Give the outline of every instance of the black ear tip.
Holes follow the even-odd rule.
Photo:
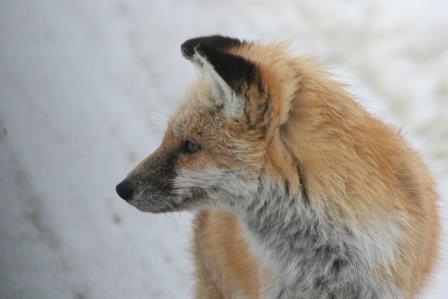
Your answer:
[[[181,51],[183,56],[187,58],[191,58],[193,56],[194,52],[194,48],[197,44],[195,41],[195,39],[191,39],[186,41],[181,45]]]
[[[196,47],[200,45],[205,45],[212,48],[223,50],[243,44],[239,39],[227,37],[219,35],[213,35],[211,36],[207,36],[190,39],[184,42],[181,46],[181,51],[183,55],[187,58],[191,58],[194,54]]]

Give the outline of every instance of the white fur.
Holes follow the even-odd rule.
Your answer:
[[[213,97],[217,105],[223,105],[226,116],[232,119],[238,118],[241,114],[243,110],[243,104],[244,102],[241,97],[237,95],[233,89],[228,85],[216,71],[213,65],[208,62],[208,60],[195,49],[194,55],[192,57],[192,61],[200,70],[210,83],[211,88]]]
[[[257,195],[256,202],[240,215],[240,220],[253,251],[273,273],[272,285],[265,292],[265,298],[331,298],[330,293],[339,298],[403,298],[392,282],[380,279],[372,272],[381,266],[388,269],[393,262],[400,234],[397,224],[392,221],[390,215],[385,215],[376,222],[366,224],[363,228],[352,225],[343,219],[331,219],[317,205],[313,207],[312,199],[308,205],[300,198],[288,199],[286,195],[281,193],[281,189],[267,177]],[[330,280],[326,283],[328,290],[320,290],[314,285],[322,277]],[[340,266],[340,272],[333,270],[336,260],[344,261]],[[323,248],[331,250],[321,255],[315,253]],[[354,288],[359,293],[353,294]],[[333,275],[335,280],[331,281]]]
[[[174,183],[173,193],[182,198],[189,198],[193,196],[192,189],[199,188],[203,190],[207,196],[205,199],[200,199],[199,205],[208,208],[225,210],[230,211],[230,210],[234,211],[236,207],[242,204],[242,202],[252,197],[252,193],[256,190],[257,186],[255,182],[245,182],[239,173],[228,171],[224,172],[214,168],[208,168],[208,169],[197,171],[184,170],[175,178]]]
[[[373,222],[367,222],[364,226],[355,225],[344,219],[332,219],[322,208],[325,204],[313,204],[323,200],[313,199],[307,202],[300,195],[290,198],[281,184],[274,182],[266,173],[256,182],[244,182],[241,176],[234,172],[224,172],[217,169],[209,169],[205,171],[183,171],[175,180],[175,189],[180,191],[179,196],[187,196],[190,188],[203,188],[207,198],[201,200],[200,207],[227,210],[237,215],[253,252],[272,273],[271,283],[263,292],[263,298],[269,299],[292,298],[347,298],[379,298],[390,299],[403,297],[390,279],[381,279],[373,272],[380,267],[386,270],[394,263],[394,258],[397,254],[397,244],[401,235],[398,224],[394,222],[392,215],[378,215]]]

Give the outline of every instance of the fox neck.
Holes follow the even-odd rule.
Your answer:
[[[362,252],[362,248],[370,244],[357,244],[363,242],[357,237],[358,232],[343,221],[333,221],[322,211],[321,207],[317,207],[307,197],[306,190],[302,188],[301,194],[293,196],[289,195],[286,189],[280,184],[271,184],[265,176],[260,182],[256,198],[247,205],[244,212],[240,214],[240,222],[248,240],[249,245],[253,252],[261,261],[262,266],[267,268],[272,276],[270,284],[266,286],[264,298],[401,298],[395,288],[388,283],[372,277],[372,267],[376,262],[365,257],[369,254]]]

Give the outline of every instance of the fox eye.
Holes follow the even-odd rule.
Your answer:
[[[195,141],[190,139],[188,139],[184,141],[181,146],[181,151],[184,153],[189,153],[189,154],[198,152],[201,148],[199,144]]]

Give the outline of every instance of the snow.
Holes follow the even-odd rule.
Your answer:
[[[215,33],[265,41],[292,40],[292,51],[315,59],[334,73],[336,78],[351,85],[350,89],[371,112],[403,129],[411,142],[423,155],[438,182],[442,198],[440,203],[445,229],[440,267],[422,298],[441,299],[448,295],[448,265],[446,229],[448,225],[448,79],[448,5],[444,0],[398,1],[374,0],[357,1],[351,0],[254,1],[111,0],[105,1],[5,0],[0,2],[0,183],[2,193],[0,204],[0,298],[191,298],[193,284],[189,240],[191,236],[191,215],[182,213],[159,216],[139,212],[117,197],[113,188],[136,163],[157,147],[168,117],[185,89],[195,76],[194,68],[180,56],[179,46],[186,38]]]

